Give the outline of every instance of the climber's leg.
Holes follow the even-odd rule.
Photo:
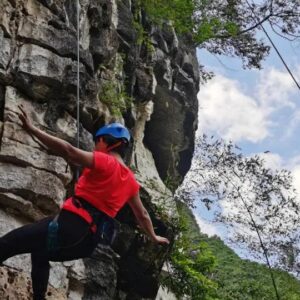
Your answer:
[[[32,281],[33,296],[33,300],[43,300],[45,299],[45,295],[47,291],[49,276],[50,265],[47,256],[39,253],[32,253],[31,255],[32,265],[32,269],[31,273]]]
[[[50,252],[47,249],[47,242],[48,226],[53,217],[49,217],[35,223],[23,226],[12,231],[0,238],[0,263],[8,258],[19,254],[28,253],[32,253],[32,283],[34,295],[34,300],[40,300],[44,299],[47,289],[49,274],[49,261],[61,261],[72,260],[89,256],[95,247],[94,239],[88,223],[80,217],[67,211],[62,211],[58,219],[59,227],[58,233],[59,247],[58,251]]]
[[[2,262],[9,258],[18,254],[37,252],[46,249],[47,235],[48,226],[49,222],[54,218],[52,217],[48,217],[32,224],[29,224],[13,230],[6,234],[0,238],[0,262]]]
[[[48,282],[49,272],[49,265],[46,248],[47,244],[47,238],[48,224],[54,217],[48,217],[37,222],[20,227],[11,231],[2,237],[0,239],[0,262],[2,262],[10,257],[20,254],[28,253],[32,253],[32,283],[34,295],[34,300],[44,300]]]

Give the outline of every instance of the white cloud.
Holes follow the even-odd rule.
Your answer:
[[[267,120],[265,111],[256,103],[254,99],[246,95],[241,91],[237,81],[231,80],[219,75],[200,89],[199,98],[200,107],[199,112],[199,129],[203,132],[215,132],[223,138],[233,140],[233,141],[246,140],[253,142],[261,141],[269,135],[268,128],[270,124]]]
[[[213,222],[208,222],[203,219],[196,213],[194,215],[196,219],[196,221],[199,227],[201,232],[206,234],[209,236],[217,235],[218,236],[222,236],[221,232],[218,230],[217,225],[212,223]]]
[[[273,68],[269,68],[264,70],[259,73],[259,81],[257,85],[255,95],[260,105],[270,113],[286,107],[294,108],[295,104],[293,100],[292,93],[296,91],[294,88],[295,83],[292,80],[289,74],[285,71],[281,71],[277,69]]]
[[[291,137],[295,132],[299,126],[300,124],[300,110],[296,110],[293,114],[290,121],[289,122],[287,126],[287,129],[283,138],[283,139],[287,139]]]
[[[274,170],[279,170],[283,168],[283,161],[282,157],[278,154],[274,153],[258,153],[259,156],[264,160],[265,164],[266,167],[271,169]]]
[[[291,119],[286,127],[287,129],[283,138],[288,138],[292,136],[300,123],[300,111],[296,110],[297,96],[297,90],[294,83],[288,73],[271,67],[257,73],[258,82],[252,85],[252,91],[246,93],[241,87],[238,81],[227,78],[225,76],[218,74],[210,81],[205,85],[201,87],[198,97],[200,106],[199,113],[199,131],[217,134],[223,138],[237,142],[242,140],[257,143],[272,135],[271,131],[273,127],[283,125],[279,123],[283,121],[273,114],[281,112],[286,116],[285,120]],[[293,74],[300,73],[300,66]]]

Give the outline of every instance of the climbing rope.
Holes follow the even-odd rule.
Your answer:
[[[76,139],[77,141],[76,145],[78,149],[80,145],[79,129],[80,123],[80,5],[79,0],[77,0],[77,135]],[[78,180],[79,176],[79,167],[77,167],[76,174],[76,180]]]

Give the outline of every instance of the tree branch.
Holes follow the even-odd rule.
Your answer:
[[[262,24],[274,15],[270,14],[268,15],[264,18],[252,26],[246,29],[242,30],[237,33],[237,35],[241,35],[251,31],[253,30]],[[226,39],[234,36],[227,34],[228,35],[223,34],[225,35],[217,35],[213,38],[222,39]]]

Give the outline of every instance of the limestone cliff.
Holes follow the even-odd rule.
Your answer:
[[[134,145],[129,162],[142,186],[141,194],[146,207],[150,210],[157,233],[172,238],[172,218],[176,217],[176,210],[171,191],[162,182],[175,177],[177,184],[189,169],[194,146],[193,142],[197,118],[198,67],[194,49],[189,44],[188,40],[179,39],[169,24],[160,29],[150,24],[146,16],[135,7],[135,2],[128,0],[80,0],[80,148],[93,149],[93,132],[100,126],[113,120],[123,122],[132,130]],[[56,213],[65,197],[72,192],[74,170],[61,158],[57,157],[22,129],[16,114],[18,105],[23,103],[36,126],[76,145],[76,44],[76,0],[1,0],[0,5],[0,136],[1,140],[0,163],[0,235],[18,226]],[[158,276],[169,249],[153,245],[137,231],[133,216],[126,206],[118,216],[120,225],[118,238],[112,248],[99,247],[92,258],[78,261],[52,264],[48,299],[155,299],[158,288]],[[7,267],[1,267],[0,299],[30,299],[31,292],[29,283],[30,263],[28,255],[23,255],[5,261]],[[147,40],[140,40],[137,24],[147,33]]]

